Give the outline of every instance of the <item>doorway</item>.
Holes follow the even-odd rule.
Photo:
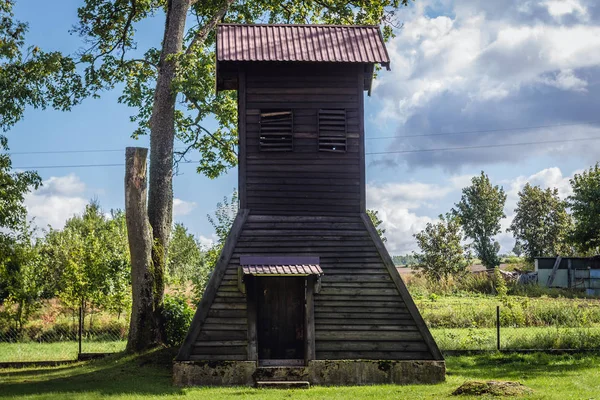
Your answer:
[[[257,323],[258,355],[259,363],[263,365],[287,365],[304,364],[305,352],[305,292],[306,281],[305,277],[274,277],[257,277],[256,281],[257,311]]]

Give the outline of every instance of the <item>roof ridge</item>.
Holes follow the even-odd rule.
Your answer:
[[[250,26],[282,27],[332,27],[355,28],[371,28],[380,29],[380,25],[365,25],[343,24],[293,24],[283,23],[279,24],[267,23],[220,23],[216,26]]]

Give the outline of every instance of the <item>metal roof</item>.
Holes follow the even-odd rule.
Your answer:
[[[323,272],[319,265],[243,265],[242,270],[244,275],[293,275],[297,276],[316,275],[323,275]]]
[[[261,24],[252,25],[239,24],[219,24],[217,38],[217,61],[272,61],[305,62],[375,63],[379,63],[389,68],[390,60],[378,26],[307,25]]]

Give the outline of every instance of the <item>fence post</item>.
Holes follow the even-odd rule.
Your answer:
[[[83,297],[79,309],[79,317],[78,338],[78,360],[82,352],[82,341],[83,321]]]
[[[501,306],[497,305],[496,312],[496,318],[497,338],[497,349],[499,352],[501,347],[500,344],[500,307]]]

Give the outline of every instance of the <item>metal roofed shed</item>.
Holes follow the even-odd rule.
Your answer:
[[[313,25],[263,24],[220,24],[217,29],[217,90],[238,89],[236,64],[247,62],[258,62],[281,63],[291,62],[322,63],[349,63],[364,64],[365,74],[365,90],[370,91],[375,63],[390,69],[390,60],[379,27],[375,26]]]

